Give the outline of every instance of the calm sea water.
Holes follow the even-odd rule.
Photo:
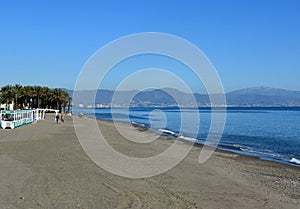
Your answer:
[[[300,166],[300,108],[232,108],[227,110],[227,116],[225,128],[221,140],[217,148],[241,154],[256,156],[262,159]],[[134,123],[147,127],[154,131],[184,140],[194,141],[203,145],[209,131],[211,116],[211,111],[208,109],[189,109],[167,108],[158,109],[150,108],[133,108],[129,109],[119,109],[73,109],[73,113],[78,114],[81,112],[86,115],[104,120],[115,120]],[[196,116],[199,114],[199,120]],[[198,120],[196,123],[195,118]]]

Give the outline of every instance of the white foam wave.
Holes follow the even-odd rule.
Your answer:
[[[245,152],[251,153],[263,156],[275,158],[280,159],[284,158],[283,157],[282,155],[274,152],[270,150],[261,150],[252,148],[248,146],[243,146],[239,147],[239,149]]]
[[[139,123],[132,121],[131,124],[133,125],[142,126],[140,127],[145,127],[145,124]]]
[[[190,137],[182,136],[177,137],[180,139],[194,143],[198,140],[197,139]]]
[[[291,158],[290,161],[291,163],[300,164],[300,160],[296,158]]]
[[[160,129],[162,128],[158,129],[158,131],[164,134],[171,135],[169,136],[177,137],[177,138],[182,140],[187,141],[194,143],[197,142],[197,139],[195,138],[185,136],[172,131],[167,129]]]
[[[178,135],[176,133],[170,130],[164,129],[157,129],[162,133],[167,134],[175,136]]]

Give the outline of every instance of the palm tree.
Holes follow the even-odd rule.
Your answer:
[[[2,95],[1,93],[1,98],[2,102],[6,104],[6,109],[8,105],[8,104],[13,102],[14,100],[15,95],[14,93],[13,86],[11,85],[7,85],[1,88]]]
[[[20,92],[21,94],[22,85],[18,84],[15,84],[12,88],[13,90],[14,95],[15,93],[15,109],[18,109],[18,98],[21,97],[21,96]]]
[[[64,110],[65,113],[66,111],[66,106],[68,102],[68,98],[70,97],[68,93],[64,91],[62,92],[62,96],[61,100]]]
[[[31,86],[24,86],[21,90],[21,98],[23,102],[23,105],[27,107],[28,108],[32,105],[31,103],[33,96],[33,87]]]
[[[59,107],[61,95],[61,89],[55,88],[52,92],[51,97],[51,101],[55,103],[56,101],[56,108],[60,110]]]
[[[58,88],[52,90],[47,87],[35,86],[34,87],[30,86],[26,86],[22,87],[21,85],[17,84],[13,86],[11,85],[7,85],[1,88],[0,89],[1,92],[0,97],[0,103],[5,103],[7,107],[9,103],[15,103],[15,108],[28,106],[34,108],[55,108],[61,111],[62,107],[66,110],[67,103],[68,105],[68,112],[70,109],[70,104],[72,99],[68,93]]]
[[[68,98],[68,108],[67,112],[70,113],[70,109],[72,98],[71,96],[68,96],[67,100]]]
[[[40,101],[42,93],[42,87],[40,86],[34,86],[34,93],[36,104],[35,108],[36,106],[36,108],[40,108],[40,102],[42,101]]]
[[[42,107],[43,108],[49,108],[50,104],[50,102],[51,90],[47,87],[42,87],[41,92],[41,97],[42,103],[41,101]]]
[[[52,89],[51,100],[52,102],[56,102],[56,108],[61,111],[62,109],[63,106],[65,110],[65,108],[68,100],[69,94],[67,92],[60,90],[62,89],[56,88],[53,91]]]

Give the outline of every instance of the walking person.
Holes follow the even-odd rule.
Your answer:
[[[58,125],[59,118],[59,114],[57,112],[55,118]]]

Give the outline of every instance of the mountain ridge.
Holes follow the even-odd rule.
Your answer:
[[[190,106],[192,107],[211,106],[208,94],[195,93],[191,94],[172,88],[165,88],[163,89],[154,89],[142,91],[134,90],[116,92],[112,90],[79,90],[75,91],[71,90],[67,90],[73,97],[73,105],[76,106],[80,105],[83,106],[90,106],[94,104],[100,104],[106,106],[111,106],[120,107],[124,106],[147,107],[160,106],[164,107],[173,106]],[[300,91],[296,91],[262,86],[253,87],[235,90],[225,94],[226,98],[226,104],[217,104],[220,106],[245,106],[254,107],[277,106],[281,106],[285,107],[290,106],[300,106]],[[221,95],[214,94],[215,97]]]

